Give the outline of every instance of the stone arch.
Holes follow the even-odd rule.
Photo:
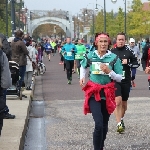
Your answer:
[[[72,39],[74,36],[74,25],[71,20],[70,23],[68,20],[62,19],[55,17],[43,17],[41,18],[40,18],[32,20],[32,21],[28,30],[30,31],[31,37],[33,32],[39,25],[45,24],[49,24],[47,23],[59,25],[66,33],[66,36],[70,36]],[[66,29],[67,27],[67,31]]]

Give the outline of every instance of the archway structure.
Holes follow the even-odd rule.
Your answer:
[[[37,14],[33,12],[35,11],[30,11],[30,19],[33,19],[31,20],[30,21],[30,22],[28,26],[28,30],[31,36],[32,36],[33,33],[36,28],[41,25],[46,24],[55,24],[61,27],[64,31],[65,33],[66,31],[66,36],[68,36],[72,38],[74,37],[74,23],[72,21],[72,17],[67,11],[68,15],[68,17],[65,13],[65,15],[62,13],[58,15],[58,11],[57,13],[53,13],[52,15],[52,13],[48,11],[44,11],[43,15],[39,14],[39,10]],[[31,12],[32,12],[32,16],[31,17]]]

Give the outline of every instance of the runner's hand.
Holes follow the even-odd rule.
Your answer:
[[[79,83],[80,81],[80,86],[83,87],[85,83],[85,78],[84,78],[80,79]]]
[[[107,65],[106,64],[102,64],[101,63],[100,68],[104,73],[109,74],[111,71]]]
[[[146,74],[150,74],[150,66],[148,67],[146,67],[145,72]]]
[[[122,64],[127,64],[127,59],[123,59],[122,62]]]

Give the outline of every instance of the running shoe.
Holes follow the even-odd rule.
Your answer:
[[[71,82],[72,81],[68,80],[68,84],[71,84]]]
[[[124,131],[122,124],[118,124],[120,125],[117,125],[117,133],[118,131],[121,135],[122,131],[123,133]]]
[[[123,120],[121,120],[121,123],[124,130],[125,130],[125,125]]]

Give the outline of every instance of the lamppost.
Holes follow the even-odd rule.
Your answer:
[[[12,32],[12,36],[14,36],[14,33],[16,29],[15,18],[15,0],[11,0],[11,20]]]
[[[95,11],[93,7],[92,14],[92,27],[93,27],[92,31],[92,35],[94,35],[95,31],[95,17],[94,19],[95,15]],[[86,8],[85,15],[86,17],[88,15],[87,10],[88,5],[93,3],[90,3],[89,3]],[[93,4],[93,5],[94,5],[95,4]]]
[[[6,0],[6,35],[8,38],[8,0]]]
[[[105,0],[104,1],[104,7],[100,6],[102,5],[97,4],[97,0],[96,0],[96,4],[95,11],[98,12],[98,6],[99,6],[103,9],[104,13],[104,32],[106,32],[106,9]]]
[[[74,32],[77,32],[77,38],[79,38],[79,35],[80,35],[80,21],[79,21],[80,18],[79,18],[79,14],[77,14],[77,17],[74,16],[73,18],[72,21],[74,23]],[[76,22],[77,22],[77,31],[76,31]],[[75,35],[74,35],[74,38],[75,38]],[[76,21],[76,20],[78,20]],[[76,18],[76,19],[75,19]]]
[[[68,34],[67,21],[69,21],[69,12],[67,10],[66,15],[66,37],[69,36]]]
[[[127,19],[126,14],[126,0],[123,0],[125,3],[124,2],[125,6],[124,19],[124,30],[126,36],[126,28],[127,30],[126,23],[126,17]],[[118,1],[116,0],[111,0],[113,4],[114,2],[114,4]]]

